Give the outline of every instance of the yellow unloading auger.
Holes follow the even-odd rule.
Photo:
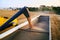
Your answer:
[[[17,18],[17,17],[23,13],[26,17],[29,23],[31,29],[31,26],[32,28],[31,21],[28,11],[26,7],[24,7],[13,16],[8,20],[0,27],[0,31],[4,30],[4,29],[8,28],[12,21]]]

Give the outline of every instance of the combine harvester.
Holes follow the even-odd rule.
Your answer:
[[[38,26],[38,28],[40,28],[40,30],[37,30],[33,29],[35,30],[29,29],[25,29],[27,30],[21,29],[19,28],[23,27],[28,24],[28,22],[29,20],[29,25],[31,26],[30,20],[28,18],[30,17],[27,9],[26,8],[25,6],[24,8],[23,8],[19,11],[13,16],[3,24],[2,25],[1,27],[0,25],[0,32],[6,29],[7,28],[9,28],[12,23],[14,27],[16,25],[18,26],[15,27],[7,31],[0,34],[0,39],[6,40],[18,40],[16,39],[21,40],[49,40],[49,16],[41,16],[39,15],[34,18],[33,17],[31,21],[36,21],[34,20],[38,19],[37,21],[37,25],[39,22],[40,24],[40,22],[44,24],[45,22],[45,27],[40,27],[39,26],[42,26],[39,24]],[[27,21],[19,25],[17,25],[17,23],[15,25],[13,24],[14,20],[15,19],[20,15],[23,13],[27,18],[28,21]],[[10,36],[8,36],[9,34]],[[43,29],[41,29],[41,28],[42,28]],[[19,30],[18,31],[18,29],[19,29]],[[17,32],[16,33],[16,31],[17,31]],[[20,33],[20,34],[19,35],[19,33]],[[11,36],[11,35],[12,35],[13,36]],[[12,39],[12,38],[13,38],[14,39]]]

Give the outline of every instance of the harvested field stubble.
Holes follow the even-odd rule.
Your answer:
[[[50,17],[51,25],[51,32],[52,40],[60,40],[60,30],[59,32],[60,24],[60,20],[58,18],[56,14],[52,14]]]

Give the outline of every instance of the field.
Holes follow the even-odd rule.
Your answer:
[[[19,11],[20,10],[0,10],[0,16],[5,17],[11,18],[9,17],[11,17]],[[19,22],[19,24],[22,20],[23,18],[23,21],[26,20],[26,16],[25,18],[24,14],[21,15],[17,18]],[[33,17],[39,15],[38,13],[34,12],[29,12],[30,16]]]
[[[51,30],[52,40],[55,40],[59,39],[60,40],[59,38],[60,36],[60,18],[59,20],[60,16],[58,17],[59,16],[52,12],[49,12],[49,14],[46,14],[42,13],[42,14],[39,12],[29,12],[29,13],[31,17],[31,19],[36,16],[39,15],[50,16],[50,22]],[[4,17],[9,17],[9,18],[13,16],[17,11],[18,13],[18,10],[0,10],[0,16],[4,16],[2,17],[6,16]],[[26,18],[23,14],[17,18],[18,20],[18,24],[20,24],[27,20]],[[7,30],[10,29],[9,27]]]

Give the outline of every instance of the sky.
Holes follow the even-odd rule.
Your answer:
[[[23,6],[32,7],[39,7],[40,5],[53,6],[60,6],[59,2],[60,4],[60,0],[0,0],[0,8],[4,8],[13,7],[25,7]]]

